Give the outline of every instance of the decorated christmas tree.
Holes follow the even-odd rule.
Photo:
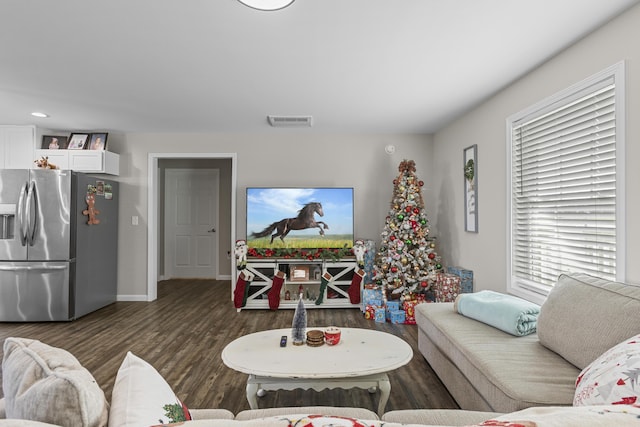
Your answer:
[[[435,238],[429,236],[430,231],[420,187],[425,184],[416,177],[415,161],[405,160],[399,164],[399,174],[393,182],[394,188],[389,214],[386,218],[385,226],[381,236],[381,243],[376,258],[376,263],[374,267],[374,283],[379,285],[386,293],[387,299],[411,299],[415,294],[426,293],[436,280],[436,274],[443,269],[436,251]]]

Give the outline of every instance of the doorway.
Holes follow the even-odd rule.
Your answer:
[[[164,237],[164,224],[161,220],[163,216],[163,188],[164,182],[163,175],[160,170],[160,162],[166,160],[184,161],[189,160],[226,160],[230,163],[229,180],[228,208],[220,208],[219,217],[226,216],[229,223],[227,237],[218,236],[220,251],[225,255],[231,253],[224,248],[232,249],[235,241],[236,219],[236,194],[237,180],[236,175],[237,155],[233,153],[148,153],[148,221],[149,227],[148,235],[147,284],[147,301],[154,301],[157,297],[157,283],[161,273],[160,268],[163,264],[164,259],[160,254],[164,252],[162,244]],[[230,273],[228,276],[229,280],[235,267],[235,260],[230,256],[217,257],[228,260]],[[221,190],[220,198],[224,197],[222,192],[227,190]],[[225,279],[225,277],[218,277],[218,279]],[[221,175],[220,179],[221,183],[223,179]],[[229,291],[231,297],[231,287]]]
[[[217,279],[218,243],[219,169],[165,169],[164,200],[164,278],[196,278]]]

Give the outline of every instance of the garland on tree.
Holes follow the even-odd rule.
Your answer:
[[[435,250],[435,238],[429,236],[429,227],[421,191],[424,182],[417,179],[414,160],[403,160],[399,166],[399,174],[393,182],[394,188],[389,214],[386,218],[384,230],[381,235],[381,245],[377,253],[373,277],[374,282],[385,290],[388,299],[411,299],[413,294],[424,293],[436,282],[436,273],[442,270],[441,260]]]

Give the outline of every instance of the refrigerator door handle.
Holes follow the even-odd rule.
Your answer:
[[[37,225],[37,197],[35,185],[35,181],[30,181],[28,189],[26,203],[27,230],[27,234],[26,239],[31,247],[35,242],[35,237]],[[31,215],[32,208],[35,212],[35,215]],[[33,223],[30,221],[33,217]],[[31,206],[33,203],[33,207]]]
[[[49,270],[63,270],[69,268],[65,265],[51,266],[20,266],[0,265],[0,271],[26,271]]]
[[[25,208],[27,193],[28,184],[25,184],[20,191],[19,199],[18,204],[17,218],[19,226],[20,239],[22,246],[26,246],[27,242],[27,232],[26,228],[28,224],[25,215]]]

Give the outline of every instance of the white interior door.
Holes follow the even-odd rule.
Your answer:
[[[215,169],[166,169],[165,179],[165,277],[170,278],[217,278],[218,234],[217,235],[218,218],[219,171]]]

